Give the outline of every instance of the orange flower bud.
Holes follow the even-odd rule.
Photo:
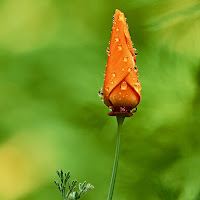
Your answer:
[[[137,74],[138,69],[135,65],[136,61],[136,58],[133,46],[124,14],[120,11],[116,9],[115,13],[112,30],[110,43],[109,48],[107,51],[108,56],[107,63],[106,72],[103,89],[103,98],[105,105],[112,109],[113,113],[122,112],[129,112],[139,104],[141,96],[141,87],[140,82],[138,79],[138,72]]]

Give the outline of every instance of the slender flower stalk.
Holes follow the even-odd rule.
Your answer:
[[[113,196],[114,189],[117,173],[118,165],[119,161],[120,147],[120,138],[122,131],[122,127],[126,114],[122,113],[118,114],[116,114],[118,125],[118,130],[116,146],[115,155],[114,163],[113,168],[111,180],[110,185],[109,191],[108,195],[107,200],[112,200],[112,196]]]

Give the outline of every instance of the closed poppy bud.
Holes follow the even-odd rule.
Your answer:
[[[124,14],[118,10],[116,10],[115,13],[112,30],[109,48],[107,51],[108,56],[107,63],[106,72],[103,89],[103,98],[105,105],[112,109],[112,113],[123,112],[129,113],[134,108],[139,104],[141,96],[141,87],[140,82],[138,79],[139,74],[138,73],[138,68],[135,66],[136,60],[135,50],[133,46]]]

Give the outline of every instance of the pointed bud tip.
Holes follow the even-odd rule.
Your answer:
[[[119,10],[119,9],[115,9],[115,17],[116,15],[117,14],[123,13]]]

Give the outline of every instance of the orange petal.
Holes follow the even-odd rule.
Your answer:
[[[141,92],[140,93],[141,87],[138,80],[137,73],[135,70],[135,65],[136,59],[131,39],[125,17],[123,13],[118,10],[116,10],[113,24],[110,43],[109,47],[110,51],[108,54],[106,73],[103,90],[104,102],[108,107],[113,105],[114,109],[121,107],[130,107],[130,109],[136,107],[140,100]],[[127,83],[127,88],[125,89],[128,95],[124,93],[123,89],[121,87],[124,81]],[[119,94],[120,92],[123,93],[122,98]]]

